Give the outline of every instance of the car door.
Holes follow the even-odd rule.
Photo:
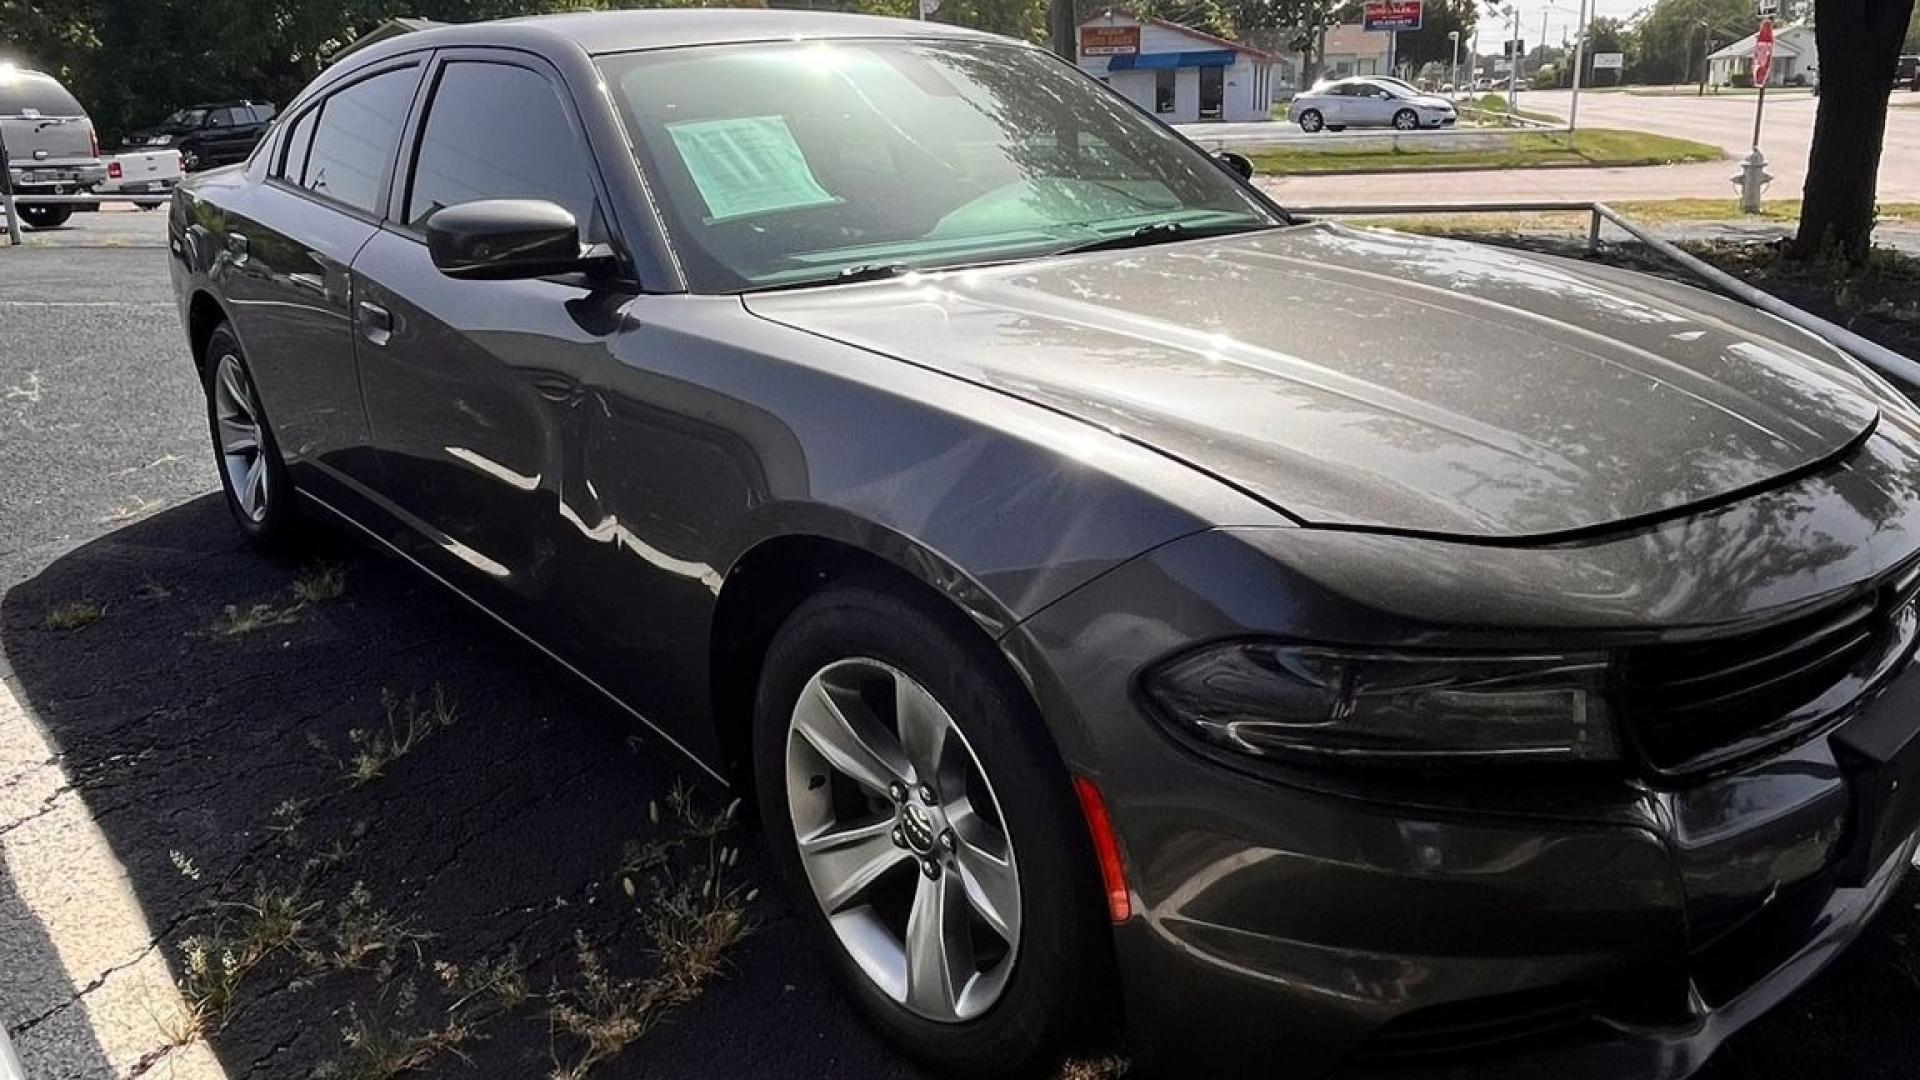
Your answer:
[[[625,297],[578,273],[528,280],[454,280],[435,269],[425,242],[424,224],[441,207],[490,198],[535,198],[554,202],[573,212],[585,242],[605,239],[603,196],[572,105],[552,70],[521,53],[481,49],[440,53],[389,204],[389,220],[354,261],[356,348],[396,542],[441,572],[453,575],[517,625],[532,629],[561,562],[556,536],[558,496],[572,471],[584,406],[579,389],[589,367],[607,362],[607,345]]]
[[[1329,88],[1323,96],[1323,119],[1327,125],[1344,125],[1351,122],[1353,94],[1354,87],[1350,84],[1338,84]]]
[[[316,97],[291,121],[261,167],[264,175],[243,200],[235,200],[219,235],[202,230],[195,242],[217,245],[215,276],[237,329],[279,445],[297,484],[323,497],[352,499],[365,493],[376,478],[354,356],[349,268],[353,258],[374,232],[388,181],[389,162],[421,78],[422,62],[418,59],[371,69]]]
[[[1350,122],[1356,126],[1385,126],[1390,124],[1395,100],[1389,92],[1381,87],[1369,84],[1355,86],[1356,96],[1351,99],[1355,119]]]

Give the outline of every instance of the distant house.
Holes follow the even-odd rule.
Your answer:
[[[1116,8],[1080,23],[1077,39],[1077,64],[1136,104],[1171,124],[1207,121],[1253,121],[1269,119],[1276,57],[1272,53],[1161,19],[1137,16]]]
[[[1813,84],[1818,81],[1818,52],[1814,27],[1802,23],[1776,29],[1773,61],[1768,85]],[[1753,68],[1753,53],[1757,38],[1757,33],[1741,39],[1709,55],[1709,83],[1718,86],[1730,85],[1737,74],[1751,76]]]
[[[1390,32],[1366,32],[1359,23],[1338,25],[1327,29],[1324,39],[1320,78],[1331,79],[1360,75],[1391,74]]]

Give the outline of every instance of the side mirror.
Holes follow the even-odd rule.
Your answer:
[[[1223,150],[1215,152],[1214,157],[1217,163],[1222,167],[1238,176],[1243,180],[1251,180],[1254,174],[1254,167],[1250,159],[1238,153]]]
[[[539,277],[581,269],[591,260],[580,245],[577,222],[569,211],[550,201],[529,199],[485,199],[442,208],[426,218],[425,229],[431,260],[445,276],[463,279],[506,279]]]

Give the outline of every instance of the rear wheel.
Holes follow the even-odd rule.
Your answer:
[[[1324,120],[1322,115],[1318,110],[1308,109],[1301,114],[1298,121],[1301,128],[1305,131],[1311,133],[1320,131],[1324,125]]]
[[[56,228],[66,223],[74,213],[74,207],[70,205],[20,204],[17,208],[18,215],[25,225],[36,230]]]
[[[294,492],[238,342],[229,327],[223,324],[211,333],[203,360],[209,427],[222,485],[231,514],[250,540],[263,547],[282,546],[291,531],[295,515]]]
[[[1108,984],[1110,941],[1097,891],[1089,887],[1087,844],[1067,778],[1026,695],[996,652],[960,619],[879,585],[835,587],[806,601],[783,626],[768,654],[756,704],[755,760],[759,801],[771,848],[834,975],[865,1018],[915,1057],[944,1072],[973,1076],[1022,1070],[1051,1061]]]

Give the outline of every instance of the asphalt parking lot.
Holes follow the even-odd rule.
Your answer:
[[[243,546],[215,492],[198,395],[169,293],[156,215],[104,215],[0,254],[0,961],[0,1018],[33,1080],[147,1075],[189,1077],[915,1077],[832,996],[763,869],[751,825],[726,823],[723,794],[700,790],[674,801],[692,771],[534,653],[397,564],[323,532],[303,554],[268,560]],[[1728,1046],[1708,1074],[1721,1080],[1920,1076],[1920,888],[1910,881],[1870,934],[1815,983]]]

